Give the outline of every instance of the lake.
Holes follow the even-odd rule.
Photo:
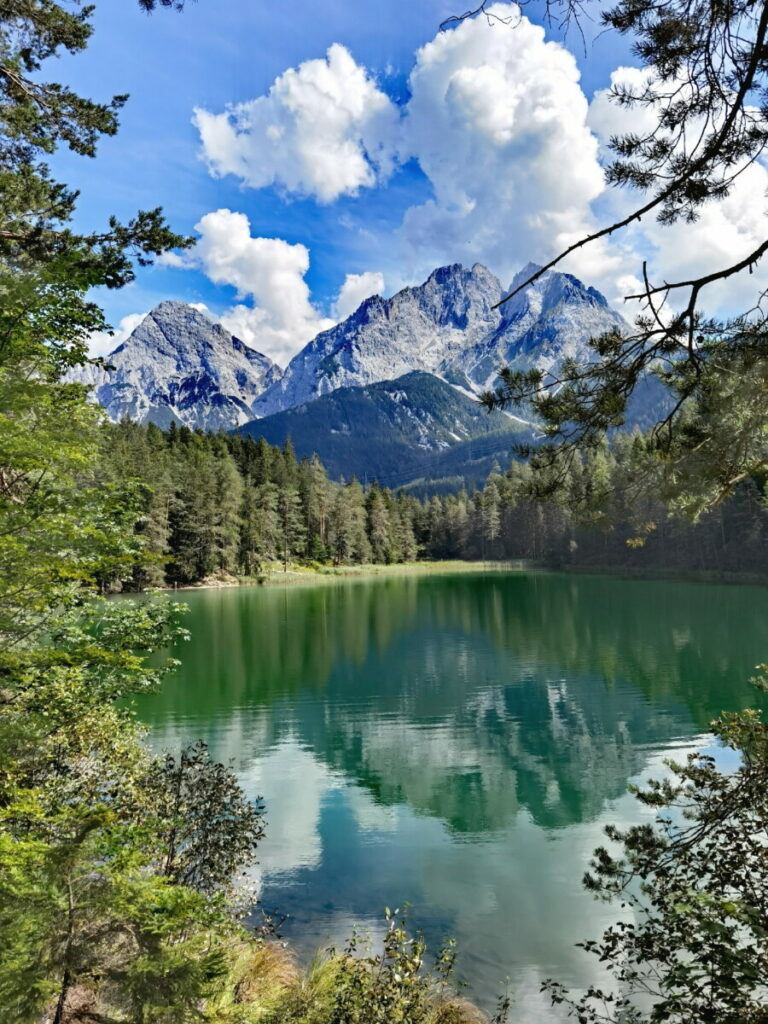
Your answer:
[[[616,914],[583,892],[579,882],[607,822],[636,822],[646,814],[627,793],[628,783],[662,773],[664,758],[708,747],[707,723],[720,711],[759,704],[747,679],[768,655],[768,589],[631,580],[604,577],[491,571],[482,573],[420,574],[184,593],[192,639],[176,652],[184,664],[158,694],[137,701],[140,718],[152,725],[152,746],[169,750],[202,737],[216,758],[232,762],[248,794],[265,797],[268,824],[257,867],[265,907],[289,915],[281,931],[307,960],[318,947],[342,944],[355,925],[380,935],[383,908],[410,904],[410,919],[435,946],[448,935],[459,943],[458,975],[469,984],[467,994],[489,1008],[509,978],[515,1024],[561,1020],[537,991],[548,975],[577,988],[601,977],[596,965],[574,943],[597,934]]]

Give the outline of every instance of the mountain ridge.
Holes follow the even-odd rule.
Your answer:
[[[377,295],[366,300],[348,319],[321,333],[292,358],[282,375],[253,404],[257,418],[280,412],[344,386],[364,385],[396,378],[414,369],[434,374],[477,394],[492,387],[502,365],[554,368],[565,358],[592,359],[589,339],[612,330],[626,330],[627,324],[596,289],[586,286],[574,276],[551,270],[496,309],[501,299],[540,268],[530,263],[514,277],[508,292],[484,265],[477,263],[469,270],[457,263],[438,268],[420,285],[403,289],[387,300]]]
[[[317,454],[332,478],[358,479],[398,488],[422,479],[461,478],[466,485],[480,484],[496,461],[507,465],[514,443],[530,439],[530,432],[522,420],[497,411],[490,414],[474,400],[440,378],[422,371],[413,371],[393,380],[341,388],[313,400],[237,428],[241,434],[264,438],[272,444],[283,444],[289,437],[299,457]]]
[[[105,358],[105,366],[89,365],[74,372],[71,378],[92,386],[94,396],[114,422],[126,416],[141,423],[152,422],[166,429],[172,423],[214,430],[229,429],[252,418],[252,403],[282,372],[272,360],[246,345],[192,306],[167,299],[154,308],[124,341]]]
[[[599,292],[572,275],[550,270],[499,306],[500,300],[540,269],[530,262],[515,276],[507,292],[489,269],[476,262],[470,269],[456,263],[436,268],[422,284],[402,289],[390,298],[373,296],[363,301],[353,314],[307,343],[283,369],[189,305],[171,301],[160,303],[107,359],[112,368],[89,366],[78,371],[76,378],[93,385],[94,395],[113,420],[127,417],[167,427],[174,423],[211,430],[242,430],[278,444],[291,434],[300,454],[318,453],[333,476],[369,475],[397,485],[422,477],[446,477],[479,480],[495,459],[508,462],[514,441],[531,435],[531,425],[521,418],[499,413],[490,418],[477,404],[477,395],[494,384],[500,367],[556,369],[565,357],[583,361],[595,357],[588,340],[609,330],[626,330],[626,323]]]

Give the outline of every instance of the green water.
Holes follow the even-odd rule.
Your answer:
[[[269,825],[258,868],[265,906],[290,915],[282,931],[307,957],[318,945],[341,944],[355,924],[378,932],[383,907],[411,903],[411,918],[433,942],[452,934],[460,944],[459,974],[469,983],[469,994],[489,1006],[508,976],[515,999],[515,1024],[560,1020],[537,993],[541,979],[550,975],[578,987],[600,977],[595,964],[573,945],[596,932],[614,915],[581,891],[579,881],[606,822],[639,820],[643,813],[626,793],[628,782],[661,772],[664,757],[708,746],[707,723],[720,709],[754,706],[757,697],[745,680],[768,654],[767,589],[496,572],[480,574],[393,577],[315,585],[235,589],[186,593],[192,640],[179,649],[185,665],[160,693],[139,702],[140,717],[153,725],[153,745],[167,749],[203,737],[219,759],[231,760],[248,792],[266,798]]]

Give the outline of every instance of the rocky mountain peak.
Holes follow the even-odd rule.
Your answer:
[[[512,297],[499,308],[501,321],[495,336],[487,338],[465,355],[465,374],[473,385],[482,389],[494,387],[501,365],[523,370],[536,367],[545,371],[556,369],[566,358],[588,361],[595,357],[588,341],[610,331],[627,329],[627,323],[620,314],[611,308],[603,295],[594,288],[586,285],[573,275],[552,269],[547,271]],[[514,277],[506,294],[512,293],[542,268],[530,262]]]
[[[422,284],[405,288],[390,298],[375,296],[366,299],[350,317],[315,338],[293,357],[284,373],[266,357],[245,345],[202,311],[179,301],[164,301],[152,310],[126,341],[108,357],[111,371],[88,367],[77,375],[93,385],[95,396],[114,420],[124,416],[165,426],[172,422],[214,429],[230,429],[248,421],[295,408],[342,388],[374,385],[416,371],[437,376],[471,394],[494,386],[501,366],[553,368],[565,358],[590,359],[589,339],[612,329],[625,329],[624,321],[595,289],[586,286],[572,275],[550,270],[499,308],[495,308],[504,293],[499,280],[479,262],[469,268],[457,263],[436,268]],[[512,279],[511,290],[523,283],[540,268],[530,262]]]
[[[500,307],[503,319],[507,324],[525,317],[536,318],[549,315],[559,307],[564,305],[609,308],[607,301],[601,293],[592,287],[586,286],[576,276],[554,270],[547,271],[516,294],[513,293],[541,269],[540,265],[529,263],[515,275],[505,294],[513,296]]]
[[[459,263],[435,269],[425,283],[413,290],[413,294],[418,297],[420,306],[435,324],[465,331],[471,323],[479,321],[488,322],[492,308],[501,296],[500,282],[489,270],[477,262],[469,271]]]
[[[318,336],[291,360],[282,378],[257,401],[253,409],[259,417],[286,410],[343,387],[365,385],[392,379],[414,370],[436,374],[475,393],[493,386],[501,366],[525,357],[531,364],[551,366],[566,355],[588,354],[588,339],[624,323],[600,294],[571,275],[550,270],[498,309],[494,308],[504,294],[499,281],[484,265],[477,263],[469,269],[458,263],[436,268],[421,285],[405,288],[390,299],[376,297],[366,300],[350,318]],[[530,262],[514,278],[511,289],[526,281],[540,267]]]
[[[107,357],[108,369],[85,367],[74,376],[93,387],[95,397],[114,421],[126,416],[139,422],[153,422],[166,428],[172,422],[210,429],[230,429],[252,418],[252,406],[261,393],[280,377],[280,369],[267,357],[247,346],[200,310],[179,301],[163,301],[150,312],[126,340]]]
[[[516,273],[509,287],[508,292],[512,291],[528,280],[542,269],[541,265],[530,261]]]
[[[440,374],[465,351],[499,328],[500,314],[492,308],[502,295],[500,281],[480,263],[468,269],[459,263],[435,269],[421,285],[404,288],[389,299],[378,297],[369,298],[346,320],[318,336],[291,360],[282,378],[259,399],[254,408],[257,415],[264,416],[296,406],[341,387],[365,385],[395,378],[414,370]]]

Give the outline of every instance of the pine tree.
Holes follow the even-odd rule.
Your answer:
[[[315,560],[324,561],[328,556],[328,545],[329,519],[334,497],[334,489],[329,480],[325,468],[315,454],[311,460],[302,460],[299,467],[299,490],[306,516],[309,556]]]
[[[240,513],[244,490],[242,478],[237,469],[237,465],[224,444],[217,440],[214,450],[212,507],[214,511],[213,542],[215,569],[227,572],[236,572],[239,566],[238,552],[239,554],[241,520]]]
[[[300,497],[298,491],[292,487],[286,487],[278,491],[277,502],[277,520],[279,543],[283,564],[283,568],[286,573],[291,556],[303,553],[306,540],[305,518]]]
[[[365,502],[367,515],[367,533],[371,550],[371,557],[375,562],[388,563],[394,560],[392,551],[390,514],[383,493],[375,481],[367,493]]]
[[[482,495],[480,507],[481,526],[483,539],[483,560],[488,556],[493,557],[501,526],[500,499],[498,483],[499,477],[497,472],[492,471],[485,485]]]

